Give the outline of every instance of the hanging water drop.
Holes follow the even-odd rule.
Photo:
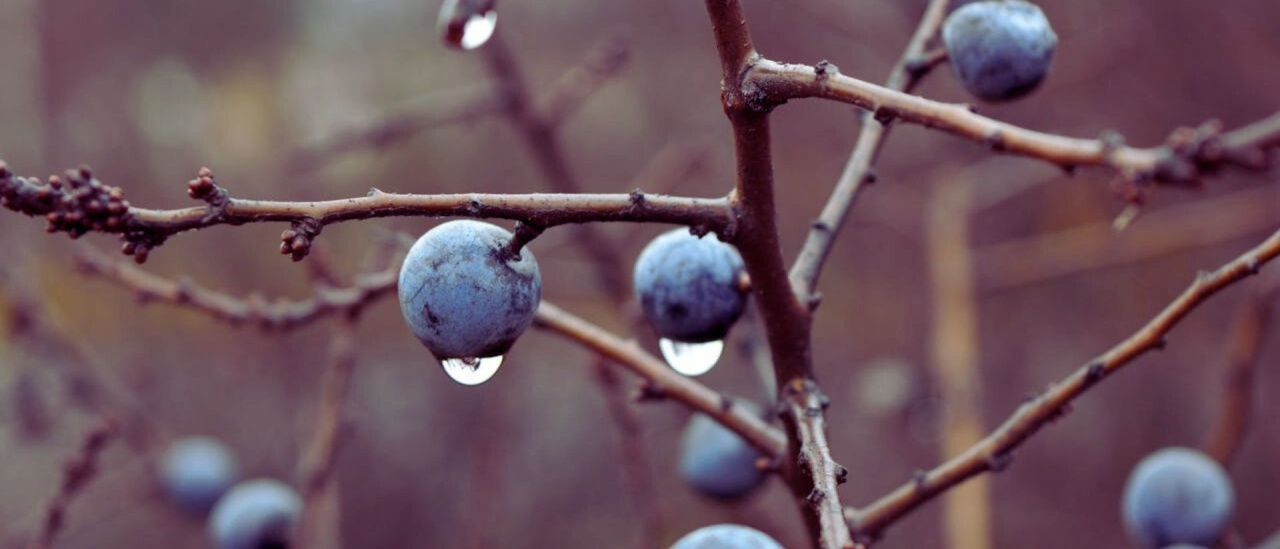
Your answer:
[[[443,359],[441,363],[447,375],[456,382],[469,386],[479,385],[491,379],[496,373],[504,358],[503,356],[479,358],[459,358]]]
[[[497,13],[494,0],[446,0],[442,6],[439,16],[439,25],[445,44],[451,47],[464,50],[472,50],[487,43],[496,29]]]
[[[724,347],[724,341],[720,340],[704,343],[691,343],[677,341],[662,337],[659,342],[660,349],[667,362],[674,370],[683,375],[692,377],[704,374],[713,368],[722,354]]]

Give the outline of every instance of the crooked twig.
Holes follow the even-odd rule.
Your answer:
[[[1262,266],[1280,256],[1280,232],[1276,232],[1259,245],[1212,272],[1201,272],[1187,289],[1133,335],[1054,385],[1044,393],[1027,401],[998,428],[977,444],[938,467],[901,486],[863,509],[846,509],[846,516],[852,529],[861,536],[876,538],[890,525],[911,511],[954,486],[983,472],[1000,470],[1010,462],[1011,452],[1046,425],[1064,415],[1073,401],[1100,381],[1149,351],[1165,347],[1167,334],[1200,304],[1223,289],[1257,273]]]
[[[871,112],[881,120],[899,120],[924,126],[986,144],[994,150],[1041,159],[1070,170],[1080,166],[1103,166],[1115,169],[1133,181],[1178,184],[1195,184],[1203,176],[1228,166],[1262,171],[1269,166],[1269,151],[1280,146],[1280,111],[1240,129],[1224,133],[1215,122],[1195,128],[1181,128],[1172,132],[1166,145],[1148,148],[1134,148],[1112,135],[1097,139],[1080,139],[1026,129],[976,114],[969,105],[943,103],[908,94],[812,66],[780,63],[766,59],[758,59],[748,67],[742,84],[753,93],[752,102],[769,108],[791,99],[817,97],[848,103]]]
[[[487,194],[479,193],[440,195],[393,194],[374,189],[364,197],[308,202],[259,201],[233,198],[213,181],[213,173],[206,169],[188,185],[190,196],[209,202],[208,206],[165,210],[139,208],[122,199],[123,190],[100,183],[86,167],[46,181],[16,176],[0,160],[0,206],[29,215],[39,215],[48,219],[50,232],[63,231],[75,238],[88,232],[121,233],[125,252],[142,263],[149,251],[176,233],[213,226],[265,222],[289,222],[293,226],[282,233],[282,252],[301,259],[324,226],[345,221],[397,216],[464,217],[498,218],[522,221],[546,228],[566,224],[607,221],[661,222],[702,226],[719,232],[732,233],[732,221],[727,198],[690,198],[640,194]]]
[[[1270,230],[1280,222],[1280,188],[1264,186],[1181,205],[1145,212],[1137,223],[1117,234],[1112,221],[1090,223],[1053,232],[1014,239],[985,246],[975,250],[980,285],[985,292],[994,292],[1049,280],[1082,272],[1150,260],[1193,248],[1208,246]],[[1213,222],[1188,222],[1188,220],[1209,220]]]
[[[640,396],[646,398],[667,398],[681,402],[693,409],[706,414],[737,433],[768,456],[776,458],[783,455],[786,445],[783,435],[758,417],[741,407],[732,405],[732,400],[692,379],[678,374],[660,359],[649,354],[633,341],[626,341],[591,323],[575,316],[544,300],[537,311],[535,325],[552,331],[572,340],[622,366],[644,379],[647,383]]]
[[[299,463],[298,471],[304,504],[300,538],[304,547],[342,548],[339,525],[341,516],[335,474],[338,453],[345,425],[344,409],[356,364],[358,352],[356,333],[357,312],[350,311],[335,323],[329,351],[329,369],[326,376],[315,427],[308,446]]]
[[[1206,453],[1224,465],[1228,465],[1237,452],[1248,429],[1253,406],[1254,376],[1262,344],[1272,329],[1272,311],[1280,294],[1280,280],[1272,277],[1267,287],[1261,289],[1241,306],[1237,314],[1226,347],[1221,395],[1217,422],[1203,446]]]
[[[159,276],[129,264],[109,259],[99,252],[86,251],[77,255],[77,265],[84,273],[101,278],[132,290],[143,303],[157,301],[187,307],[233,325],[250,324],[265,329],[287,330],[297,328],[332,314],[354,314],[386,295],[393,293],[396,287],[399,267],[398,263],[386,269],[357,276],[353,284],[345,288],[319,287],[311,297],[300,301],[268,300],[257,295],[240,298],[206,288],[188,279],[174,280]]]
[[[78,452],[66,461],[63,467],[63,476],[58,491],[47,504],[40,530],[30,545],[31,549],[48,549],[52,547],[53,541],[64,525],[68,508],[74,499],[99,474],[99,463],[102,453],[119,432],[115,421],[105,419],[85,433]]]
[[[792,285],[804,295],[811,296],[815,293],[822,268],[834,245],[835,241],[862,189],[876,179],[871,168],[889,132],[889,123],[872,117],[865,117],[854,149],[820,215],[814,222],[790,272]],[[926,46],[937,33],[946,13],[949,0],[931,0],[925,11],[915,32],[885,84],[886,89],[908,92],[937,64],[925,61]],[[839,73],[833,65],[822,65],[823,78],[828,78]]]

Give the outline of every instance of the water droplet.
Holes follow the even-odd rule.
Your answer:
[[[472,386],[481,384],[492,378],[496,373],[504,358],[503,356],[480,358],[454,358],[442,360],[441,363],[447,375],[455,381],[463,385]]]
[[[497,13],[493,6],[494,2],[485,2],[481,0],[447,0],[442,6],[440,14],[440,25],[446,45],[465,50],[472,50],[487,43],[496,29]]]
[[[712,369],[722,354],[724,347],[723,340],[704,343],[688,343],[662,338],[659,342],[659,346],[664,357],[669,365],[677,372],[690,377],[698,376],[704,374]]]

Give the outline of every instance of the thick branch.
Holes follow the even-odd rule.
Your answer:
[[[1280,147],[1280,112],[1232,132],[1222,133],[1213,123],[1196,129],[1183,128],[1173,132],[1167,145],[1150,148],[1127,147],[1119,138],[1079,139],[1025,129],[976,114],[968,105],[942,103],[879,86],[857,79],[806,65],[787,64],[761,59],[754,62],[744,81],[759,93],[758,101],[773,104],[796,98],[817,97],[848,103],[872,112],[881,120],[898,120],[921,125],[987,144],[994,150],[1043,159],[1068,169],[1080,166],[1105,166],[1113,168],[1133,179],[1183,184],[1196,182],[1201,176],[1226,166],[1259,170],[1268,166],[1267,150]]]
[[[969,478],[987,471],[999,471],[1009,463],[1012,451],[1049,423],[1063,416],[1073,401],[1100,381],[1149,351],[1164,347],[1167,334],[1197,306],[1226,287],[1257,273],[1261,266],[1280,256],[1280,232],[1276,232],[1259,245],[1213,272],[1201,272],[1190,287],[1133,335],[1053,386],[1045,393],[1026,402],[997,429],[976,445],[945,463],[907,483],[863,509],[846,509],[846,516],[852,529],[861,536],[877,537],[891,524],[934,497]]]
[[[889,124],[867,116],[864,121],[854,149],[819,217],[813,224],[802,248],[794,263],[790,273],[793,286],[804,289],[806,295],[813,295],[824,264],[849,213],[865,184],[875,181],[871,168],[889,132]],[[885,88],[908,93],[934,65],[922,62],[928,42],[936,35],[945,15],[949,0],[931,0],[911,40],[889,76]],[[827,76],[837,71],[833,65],[827,64],[822,67]]]
[[[839,466],[832,460],[825,438],[822,406],[815,406],[814,401],[825,401],[812,377],[810,302],[801,302],[787,275],[778,240],[768,113],[772,105],[764,101],[742,78],[758,59],[739,2],[732,0],[707,0],[706,4],[723,68],[722,103],[733,128],[737,176],[734,198],[738,232],[732,237],[743,257],[762,316],[770,345],[783,420],[788,432],[788,456],[797,456],[782,463],[782,471],[794,495],[808,506],[803,514],[815,545],[830,549],[854,546],[843,518],[834,476]]]

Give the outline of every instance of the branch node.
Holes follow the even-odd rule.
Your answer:
[[[814,487],[805,498],[809,505],[816,508],[822,503],[826,496],[824,490]]]
[[[1084,386],[1088,387],[1093,385],[1102,379],[1105,375],[1106,371],[1105,364],[1101,362],[1094,362],[1087,367],[1083,382]]]
[[[727,413],[731,411],[734,405],[734,399],[730,396],[726,394],[720,394],[720,411]]]
[[[835,477],[837,484],[845,484],[847,481],[849,472],[847,468],[843,466],[838,466]]]
[[[919,492],[923,492],[928,488],[929,475],[928,471],[922,470],[917,470],[913,475],[912,481],[915,490]]]
[[[1012,454],[1008,453],[998,453],[989,455],[984,458],[984,462],[989,471],[996,473],[1006,470],[1013,461]]]
[[[543,225],[530,221],[517,221],[514,226],[514,234],[509,246],[507,248],[507,255],[504,260],[511,261],[520,258],[523,247],[546,231]]]
[[[665,400],[667,396],[666,390],[651,380],[645,380],[635,392],[633,397],[636,402],[653,402]]]

